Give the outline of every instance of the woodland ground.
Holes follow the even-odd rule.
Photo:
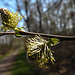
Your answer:
[[[69,59],[65,57],[63,60],[63,57],[61,61],[60,58],[58,62],[57,58],[55,64],[52,65],[51,63],[47,64],[49,65],[49,68],[47,69],[41,69],[37,66],[39,65],[34,62],[27,62],[26,57],[26,55],[24,49],[19,49],[21,50],[18,50],[14,52],[6,57],[4,59],[0,60],[0,75],[75,75],[75,71],[73,70],[75,70],[75,66],[74,59],[72,57],[74,56],[73,52],[74,53],[72,50],[73,53],[70,52],[70,54],[72,54]],[[62,54],[63,53],[59,53],[59,56],[61,56]],[[64,57],[65,55],[66,54],[63,55]],[[56,56],[58,56],[57,54]],[[69,54],[68,55],[69,57]]]
[[[16,51],[4,58],[5,59],[0,60],[0,75],[10,75],[11,68],[9,68],[13,65],[13,61],[14,61],[17,54],[18,54],[19,50],[16,50]]]

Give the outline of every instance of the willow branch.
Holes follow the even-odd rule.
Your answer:
[[[52,38],[56,38],[60,40],[61,41],[75,41],[75,36],[63,36],[57,35],[45,34],[39,33],[27,32],[20,31],[19,33],[22,35],[31,35],[36,36],[34,35],[39,35],[43,37]],[[7,35],[15,35],[15,32],[0,32],[0,36]]]

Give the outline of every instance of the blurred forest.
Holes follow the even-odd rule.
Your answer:
[[[75,36],[75,0],[15,0],[16,2],[16,7],[18,8],[14,9],[19,12],[19,13],[23,15],[25,14],[25,18],[23,20],[23,25],[27,26],[26,27],[26,30],[30,32],[36,32],[49,34],[66,35],[66,36],[68,35]],[[49,64],[50,68],[48,69],[49,73],[50,71],[54,74],[51,75],[75,75],[75,49],[74,51],[75,47],[75,41],[64,41],[60,42],[60,44],[52,48],[55,52],[54,54],[56,61],[54,65]],[[30,36],[23,36],[22,38],[18,38],[14,36],[9,35],[11,36],[6,35],[8,36],[1,36],[0,39],[0,55],[4,54],[10,50],[12,49],[16,49],[21,47],[26,48],[24,47],[25,43],[25,38]],[[11,9],[12,5],[10,8],[6,2],[5,4]],[[1,22],[1,18],[0,20]]]

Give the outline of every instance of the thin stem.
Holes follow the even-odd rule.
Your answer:
[[[34,35],[39,35],[43,37],[54,38],[56,38],[60,40],[61,41],[75,41],[75,36],[63,36],[57,35],[45,34],[40,33],[28,32],[20,31],[19,33],[22,35],[31,35],[36,36]],[[7,35],[15,35],[15,32],[0,32],[0,36]]]

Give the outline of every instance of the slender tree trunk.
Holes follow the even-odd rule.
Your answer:
[[[39,0],[36,0],[38,13],[39,13],[39,22],[40,26],[39,27],[41,33],[42,31],[42,15],[40,9],[40,5]]]

